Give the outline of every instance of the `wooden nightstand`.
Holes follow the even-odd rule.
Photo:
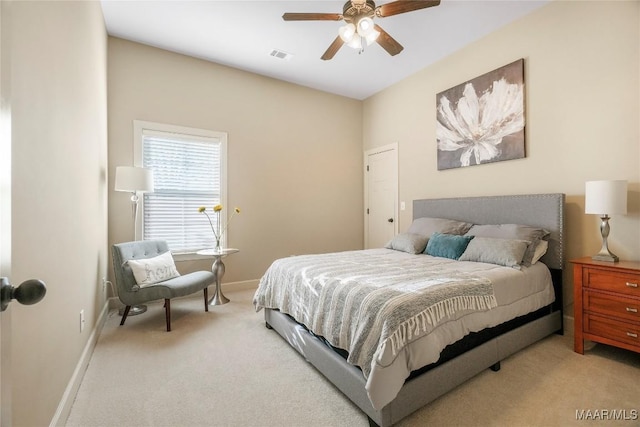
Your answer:
[[[570,261],[574,264],[574,304],[575,336],[574,349],[576,353],[584,354],[584,339],[628,349],[640,353],[640,262],[628,261],[622,261],[615,263],[595,261],[587,257]]]

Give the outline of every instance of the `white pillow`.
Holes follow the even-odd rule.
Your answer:
[[[176,277],[180,276],[176,268],[171,252],[169,251],[155,257],[145,259],[129,260],[127,262],[133,273],[136,282],[141,288]]]
[[[430,237],[434,232],[438,232],[444,234],[463,235],[469,231],[473,224],[455,220],[439,218],[423,217],[414,220],[407,230],[407,233],[423,235],[423,236]]]
[[[423,252],[428,242],[428,237],[422,235],[407,233],[401,233],[397,235],[385,245],[385,248],[406,252],[410,254],[418,254]]]
[[[519,270],[523,257],[528,246],[528,242],[524,240],[482,237],[475,237],[469,244],[464,252],[459,258],[460,261],[469,261],[489,263],[506,266]]]

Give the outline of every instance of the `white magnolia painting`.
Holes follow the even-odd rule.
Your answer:
[[[521,59],[510,64],[440,93],[436,96],[437,106],[437,122],[436,126],[438,165],[439,170],[477,165],[485,163],[524,158],[525,154],[524,129],[525,125],[524,106],[524,79],[523,64],[525,60]]]

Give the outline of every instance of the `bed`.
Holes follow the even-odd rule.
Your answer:
[[[367,415],[371,425],[390,426],[487,368],[498,370],[502,359],[553,333],[562,333],[562,294],[564,194],[545,194],[414,200],[413,207],[414,225],[443,219],[462,228],[432,234],[426,250],[435,256],[409,253],[396,247],[294,257],[275,261],[263,278],[254,298],[256,310],[264,309],[266,325],[277,332]],[[512,265],[512,260],[496,264],[484,262],[483,244],[506,241],[491,234],[513,225],[547,232],[544,237],[546,252],[538,253],[539,261],[533,264]],[[459,261],[439,253],[437,243],[450,239],[466,243]],[[525,253],[535,248],[531,241],[509,240]],[[356,314],[348,313],[347,307],[355,306],[358,322],[346,321]],[[433,300],[433,293],[442,295],[447,304]],[[371,318],[365,328],[360,318]],[[392,322],[401,313],[409,317]],[[321,294],[332,293],[331,298],[323,300]],[[304,288],[303,283],[315,283],[312,287]],[[439,277],[446,276],[447,286]],[[424,292],[422,286],[434,289]]]

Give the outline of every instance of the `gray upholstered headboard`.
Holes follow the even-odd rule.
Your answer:
[[[563,246],[564,226],[564,205],[565,195],[560,193],[545,194],[452,198],[414,200],[413,205],[413,219],[423,217],[446,218],[478,224],[517,224],[541,227],[550,231],[549,248],[541,260],[550,268],[562,270],[564,265],[564,250]]]

